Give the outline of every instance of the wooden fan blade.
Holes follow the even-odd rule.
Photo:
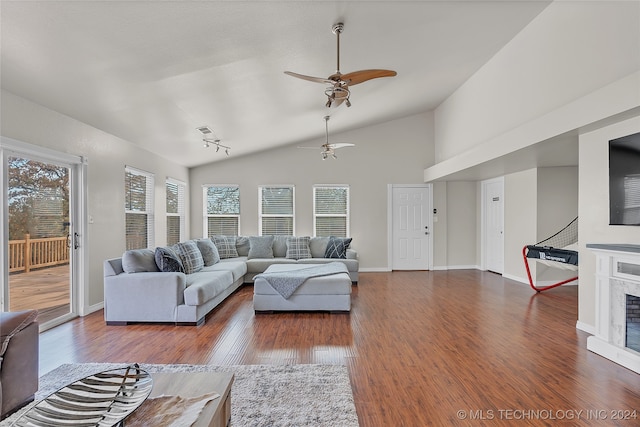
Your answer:
[[[352,143],[330,143],[329,146],[330,148],[335,149],[343,148],[348,147],[352,147],[356,145]]]
[[[343,81],[347,82],[348,85],[355,85],[372,79],[384,77],[392,77],[397,75],[397,72],[392,70],[374,69],[370,69],[368,70],[362,70],[344,74],[341,77]]]
[[[325,78],[323,78],[308,76],[288,71],[283,72],[290,76],[314,82],[328,84],[333,84],[334,82]]]

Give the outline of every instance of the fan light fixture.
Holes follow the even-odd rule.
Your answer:
[[[198,131],[202,133],[203,137],[202,139],[204,148],[208,148],[215,145],[217,154],[221,147],[225,149],[226,156],[229,156],[229,151],[231,148],[225,145],[221,144],[221,140],[215,137],[215,135],[211,129],[207,126],[204,126],[196,128]]]
[[[348,107],[351,107],[350,96],[350,91],[349,87],[365,82],[369,80],[384,77],[392,77],[397,75],[396,71],[383,69],[368,69],[342,74],[340,70],[340,35],[344,29],[344,24],[339,22],[332,26],[332,32],[336,35],[337,47],[336,63],[337,64],[335,73],[326,78],[309,76],[287,71],[285,71],[285,74],[301,79],[328,85],[324,92],[327,97],[326,107],[337,107],[343,103]]]

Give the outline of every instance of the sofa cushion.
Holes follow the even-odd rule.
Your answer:
[[[172,248],[168,247],[157,247],[155,250],[155,261],[157,266],[160,271],[165,272],[179,272],[184,273],[184,268],[181,260]]]
[[[273,247],[274,236],[268,235],[270,236],[251,236],[247,239],[249,239],[250,247],[248,254],[248,259],[259,258],[274,258]]]
[[[287,249],[286,258],[293,259],[302,259],[311,258],[311,252],[309,247],[310,237],[306,236],[301,237],[288,237],[286,241]]]
[[[217,248],[219,253],[220,259],[233,258],[239,256],[236,248],[236,236],[226,236],[218,235],[210,238]]]
[[[158,267],[155,261],[155,255],[153,249],[138,249],[134,250],[129,250],[124,253],[122,257],[122,263],[123,271],[127,273],[150,272],[155,272],[159,271]]]
[[[214,271],[230,271],[233,276],[233,282],[239,279],[246,274],[247,270],[247,257],[239,257],[234,259],[225,259],[218,263],[212,266],[206,267],[201,272]]]
[[[200,271],[187,276],[187,287],[184,292],[184,300],[186,305],[195,306],[201,305],[214,298],[230,286],[233,282],[232,273],[229,271]]]
[[[255,274],[264,272],[270,265],[279,264],[295,264],[298,262],[296,260],[284,258],[269,258],[267,259],[251,259],[246,262],[247,269],[247,273]]]
[[[202,255],[204,263],[204,266],[210,266],[215,264],[220,261],[220,256],[217,248],[211,239],[197,239],[196,243]]]
[[[335,258],[312,258],[308,259],[302,259],[298,261],[298,264],[321,264],[333,262],[337,262]],[[359,261],[356,259],[345,258],[338,261],[342,263],[347,267],[348,272],[357,272],[359,268]]]
[[[312,258],[324,258],[324,257],[329,239],[329,237],[312,237],[310,240],[309,245],[311,253]]]
[[[346,250],[349,246],[353,238],[343,238],[330,236],[324,256],[326,258],[331,258],[346,259]]]
[[[204,266],[204,261],[201,253],[195,241],[191,240],[190,241],[182,242],[176,244],[172,247],[180,258],[182,262],[185,274],[191,274],[200,271]]]
[[[287,235],[275,235],[273,243],[273,256],[277,258],[282,258],[286,257],[287,246],[286,243],[287,238],[292,237]]]

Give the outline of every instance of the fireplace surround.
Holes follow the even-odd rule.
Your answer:
[[[591,249],[596,255],[596,334],[587,338],[587,348],[594,352],[640,374],[640,245],[616,244],[587,244],[587,248]]]

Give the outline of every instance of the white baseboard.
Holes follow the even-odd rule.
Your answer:
[[[359,268],[358,272],[388,272],[393,271],[387,267],[378,267],[376,268]]]
[[[83,311],[82,316],[85,316],[97,311],[98,311],[104,308],[104,302],[100,302],[100,303],[89,306],[84,307]]]
[[[528,279],[517,276],[512,275],[503,273],[502,276],[507,279],[518,282],[524,284],[529,285],[529,283]]]
[[[592,335],[595,335],[596,331],[595,330],[595,326],[590,325],[585,323],[578,320],[576,323],[576,329],[583,331]]]
[[[480,270],[480,267],[476,265],[450,265],[448,266],[435,266],[431,269],[434,271],[459,270],[476,269]]]

